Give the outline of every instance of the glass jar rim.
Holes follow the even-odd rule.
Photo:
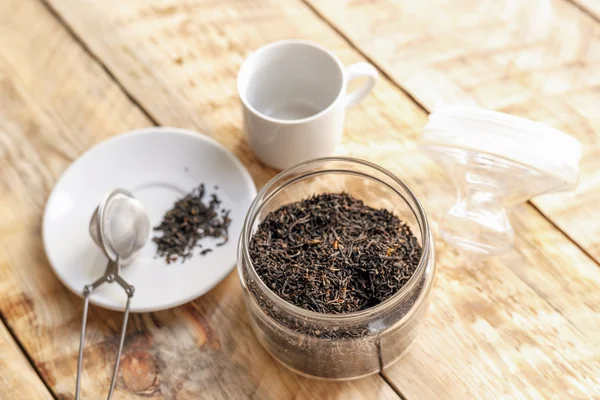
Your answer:
[[[270,300],[287,311],[300,317],[309,319],[343,322],[349,322],[367,316],[371,317],[387,310],[400,299],[404,298],[418,282],[419,278],[426,269],[431,252],[432,242],[432,236],[425,211],[421,203],[414,193],[405,183],[392,173],[376,164],[353,157],[322,157],[300,163],[281,172],[274,177],[260,190],[250,206],[243,225],[240,239],[238,252],[244,259],[248,266],[248,271],[255,283]],[[416,207],[409,206],[416,218],[421,232],[422,248],[422,253],[416,270],[403,287],[396,293],[384,301],[370,308],[354,312],[338,314],[320,313],[315,311],[307,310],[286,301],[273,292],[262,280],[255,269],[250,256],[248,243],[250,238],[250,231],[256,217],[264,205],[266,194],[284,178],[295,175],[298,170],[308,166],[322,164],[329,162],[343,162],[367,167],[385,175],[402,188]],[[404,198],[402,194],[387,184],[372,176],[368,176],[380,183],[386,185],[398,195]],[[286,183],[283,187],[311,174],[302,174],[292,181]],[[243,272],[238,269],[241,281],[244,282]],[[329,171],[325,169],[321,173]]]

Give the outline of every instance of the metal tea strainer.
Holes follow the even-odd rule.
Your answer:
[[[131,193],[123,189],[114,189],[107,194],[94,212],[89,225],[89,231],[94,241],[103,251],[109,260],[104,274],[94,282],[85,286],[83,290],[84,302],[83,317],[78,362],[76,385],[76,400],[80,399],[80,387],[87,317],[90,296],[93,291],[105,282],[111,283],[116,282],[122,287],[127,295],[127,300],[124,312],[120,341],[108,395],[107,399],[111,399],[114,389],[126,332],[131,300],[134,293],[134,287],[125,281],[120,275],[120,267],[131,262],[148,240],[150,232],[150,221],[148,215],[139,201],[135,199]]]

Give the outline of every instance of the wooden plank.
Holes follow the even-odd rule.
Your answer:
[[[37,375],[22,352],[12,338],[4,324],[0,322],[0,354],[3,354],[0,358],[0,396],[4,399],[22,400],[39,399],[52,399],[51,395],[40,378]]]
[[[521,393],[534,397],[537,393],[585,399],[597,395],[598,377],[590,372],[597,368],[600,355],[598,337],[600,272],[595,264],[528,205],[518,210],[520,236],[515,251],[504,257],[486,261],[472,260],[445,247],[439,240],[439,270],[430,317],[419,340],[410,355],[386,373],[407,398],[434,398],[440,393],[447,393],[446,398],[465,398],[464,393],[481,394],[483,398]],[[161,123],[205,130],[237,153],[251,169],[259,185],[273,174],[255,162],[244,141],[235,91],[235,74],[245,56],[259,45],[286,35],[316,40],[337,52],[346,63],[363,59],[347,43],[300,2],[255,1],[127,2],[111,8],[100,1],[62,1],[51,3],[139,103]],[[149,397],[267,398],[390,397],[394,395],[379,377],[336,385],[297,378],[273,363],[250,334],[235,274],[198,301],[172,311],[134,316],[125,354],[118,393],[124,398]],[[51,283],[32,287],[15,269],[7,273],[14,294],[0,304],[36,360],[43,360],[47,377],[64,394],[72,389],[78,325],[80,301],[60,287],[48,271],[38,242],[34,253],[27,238],[39,221],[40,211],[25,210],[13,221],[10,253],[11,263],[43,276]],[[348,112],[347,134],[339,153],[370,159],[394,171],[419,193],[433,221],[439,218],[452,190],[438,167],[415,151],[415,137],[427,116],[388,81],[383,80],[364,104]],[[95,309],[91,358],[85,383],[91,392],[106,389],[120,319],[120,315]],[[47,93],[29,101],[31,109],[63,108]],[[71,140],[79,134],[70,128],[68,119],[56,119],[62,133]],[[11,212],[29,192],[23,189],[10,197]],[[27,290],[27,307],[20,316],[15,310],[23,291]],[[41,17],[29,9],[27,18],[18,19],[24,28]],[[108,116],[92,114],[109,126],[124,114]],[[41,139],[33,151],[44,154],[43,146],[55,142]],[[132,107],[119,96],[117,105],[126,114]],[[52,344],[47,352],[37,344],[41,337]],[[31,76],[27,65],[19,65],[19,75]],[[53,71],[41,71],[40,81],[51,79]],[[91,106],[81,97],[74,110]],[[34,193],[42,201],[50,187]],[[20,126],[21,112],[10,117]],[[71,41],[61,40],[61,46],[71,48]],[[22,88],[19,93],[28,93],[35,85]],[[105,99],[97,99],[94,104],[107,106]],[[27,160],[20,164],[24,170],[32,161]],[[55,20],[39,24],[54,26]],[[68,67],[79,70],[79,62]],[[68,315],[59,320],[49,316]]]
[[[382,2],[306,0],[363,52],[378,63],[394,80],[430,111],[440,101],[475,104],[544,122],[569,132],[580,140],[584,147],[580,183],[576,192],[537,197],[532,201],[551,220],[596,259],[600,261],[600,225],[592,222],[600,219],[600,209],[597,205],[600,191],[600,146],[597,139],[600,127],[597,111],[600,106],[600,76],[597,72],[600,67],[600,25],[572,4],[565,1],[548,0],[482,2],[475,0],[413,2],[409,0],[387,0]]]
[[[423,399],[452,398],[560,398],[587,399],[600,397],[600,383],[597,372],[600,368],[600,346],[597,339],[599,309],[597,304],[582,308],[572,305],[585,299],[576,299],[568,292],[581,289],[589,283],[581,279],[588,272],[572,270],[569,265],[586,265],[585,269],[594,275],[594,265],[575,247],[545,219],[526,206],[516,210],[519,231],[516,250],[504,256],[483,261],[455,254],[443,245],[440,253],[441,267],[447,269],[438,273],[438,286],[426,326],[419,341],[405,357],[384,372],[385,377],[408,398]],[[594,327],[588,330],[581,329],[587,323],[593,323]],[[560,341],[562,349],[554,347]]]
[[[44,203],[59,174],[80,154],[95,143],[119,132],[150,125],[151,121],[135,106],[102,68],[74,40],[42,3],[34,0],[8,0],[0,3],[0,184],[0,233],[0,309],[9,321],[42,375],[59,398],[73,398],[82,301],[67,291],[52,274],[45,257],[39,232]],[[132,315],[115,399],[161,398],[194,399],[200,398],[219,399],[255,398],[260,399],[284,399],[361,398],[375,396],[386,399],[398,399],[393,390],[378,376],[355,382],[332,384],[311,381],[293,374],[275,363],[256,341],[248,325],[237,276],[233,273],[211,293],[200,300],[170,311]],[[96,398],[104,396],[108,388],[122,314],[92,308],[90,312],[83,380],[83,398]],[[5,353],[0,334],[0,365],[7,363],[14,367],[0,381],[0,398],[5,399],[4,387],[18,387],[24,382],[12,373],[22,360],[10,351]],[[262,182],[274,173],[254,163],[254,177]],[[229,146],[239,153],[245,152],[245,148],[234,141]],[[36,399],[45,397],[32,395],[26,399]],[[185,109],[185,115],[193,115],[192,110]]]

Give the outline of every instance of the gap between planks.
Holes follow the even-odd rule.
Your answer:
[[[47,0],[39,0],[43,7],[47,9],[53,18],[54,18],[64,27],[66,31],[76,44],[80,46],[103,70],[112,80],[136,108],[138,108],[145,117],[156,126],[160,126],[156,118],[149,113],[130,93],[114,75],[110,69],[106,65],[89,47],[77,34],[57,10],[56,11]]]
[[[0,324],[4,325],[10,336],[26,359],[44,386],[50,394],[55,400],[59,399],[57,395],[52,388],[44,378],[41,372],[37,367],[34,361],[21,342],[9,324],[6,318],[0,310]]]
[[[395,81],[391,75],[390,75],[378,65],[377,61],[365,53],[347,36],[331,22],[319,11],[310,3],[306,0],[300,0],[307,8],[311,10],[314,15],[316,16],[332,29],[339,37],[366,60],[375,67],[379,74],[388,80],[395,87],[400,91],[425,113],[429,115],[429,111],[410,93]]]
[[[401,400],[408,400],[402,393],[398,387],[392,382],[391,382],[383,372],[378,373],[382,379],[395,393]]]
[[[564,0],[570,3],[577,8],[582,12],[587,15],[596,22],[600,24],[600,18],[591,10],[585,5],[579,3],[579,1],[575,0]]]

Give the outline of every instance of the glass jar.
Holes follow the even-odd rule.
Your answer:
[[[371,163],[351,158],[323,158],[309,161],[284,171],[271,180],[258,194],[248,212],[238,246],[238,270],[252,327],[258,339],[268,352],[285,366],[303,375],[336,380],[357,378],[376,373],[395,361],[406,351],[415,338],[418,326],[425,316],[433,281],[435,266],[435,252],[433,239],[423,207],[409,188],[391,173]],[[372,207],[387,209],[408,224],[422,248],[422,255],[415,273],[400,291],[376,306],[357,312],[342,314],[326,314],[305,310],[281,299],[264,284],[253,267],[248,248],[251,239],[258,226],[270,212],[286,204],[325,192],[347,192]]]

